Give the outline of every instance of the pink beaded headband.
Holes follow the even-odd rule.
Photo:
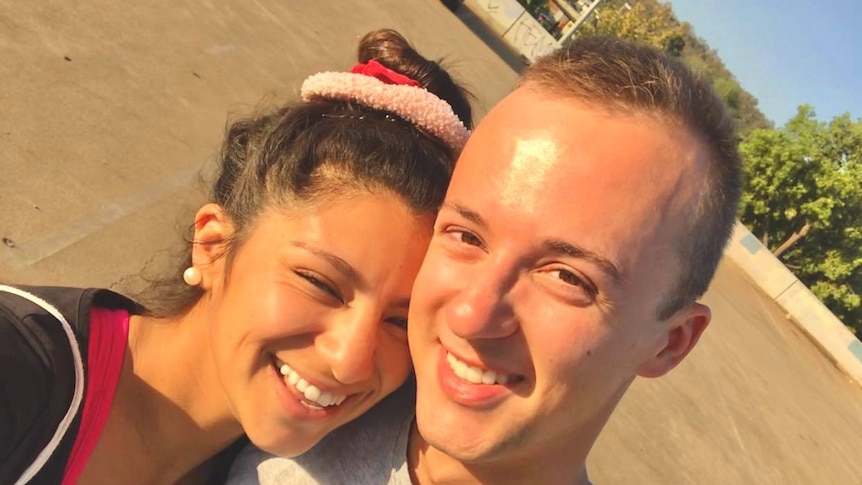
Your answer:
[[[322,98],[354,101],[369,108],[391,112],[423,129],[441,140],[457,154],[464,146],[470,133],[448,103],[420,86],[415,80],[387,68],[374,60],[354,66],[351,72],[323,72],[312,75],[305,80],[301,88],[302,100],[309,101],[317,97]]]

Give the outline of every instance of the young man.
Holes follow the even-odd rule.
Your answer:
[[[696,79],[683,65],[649,48],[607,38],[587,38],[533,64],[513,91],[483,119],[460,157],[425,260],[414,286],[408,334],[416,380],[415,420],[409,390],[393,397],[363,418],[330,435],[316,450],[294,460],[247,455],[234,467],[235,478],[266,483],[413,483],[556,484],[587,483],[585,459],[605,423],[635,377],[660,377],[675,367],[691,350],[710,321],[710,310],[695,300],[706,291],[732,228],[740,190],[740,165],[733,128],[721,102],[705,80]]]

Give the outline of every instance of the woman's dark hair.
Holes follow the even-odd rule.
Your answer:
[[[442,202],[457,156],[444,143],[390,112],[375,110],[353,102],[332,100],[316,100],[291,104],[230,124],[220,152],[217,176],[209,198],[223,208],[234,224],[234,235],[226,243],[223,255],[229,264],[237,248],[243,243],[259,214],[267,207],[289,207],[294,204],[324,201],[356,191],[382,191],[397,195],[417,214],[434,214]],[[425,59],[395,30],[385,29],[366,34],[359,43],[358,60],[364,64],[371,59],[418,82],[426,89],[449,103],[466,127],[472,128],[472,115],[467,92],[454,81],[438,63]],[[203,294],[199,287],[184,285],[181,272],[191,265],[192,240],[184,250],[183,260],[169,277],[149,282],[147,289],[135,296],[148,315],[162,317],[178,315],[190,309]]]

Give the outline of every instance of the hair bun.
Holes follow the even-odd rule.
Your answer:
[[[472,128],[472,112],[469,100],[470,94],[462,87],[457,84],[451,77],[437,62],[427,59],[416,51],[402,35],[393,29],[381,29],[367,34],[360,40],[358,50],[358,61],[363,64],[373,59],[386,67],[417,81],[422,87],[449,103],[455,113],[468,129]]]

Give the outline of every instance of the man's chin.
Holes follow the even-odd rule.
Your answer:
[[[467,418],[461,419],[451,416],[444,417],[437,414],[423,419],[422,413],[418,411],[416,421],[417,429],[424,442],[431,447],[466,465],[486,463],[499,454],[501,440],[493,434],[488,432],[487,428],[483,431],[482,426],[477,426],[476,421]]]

